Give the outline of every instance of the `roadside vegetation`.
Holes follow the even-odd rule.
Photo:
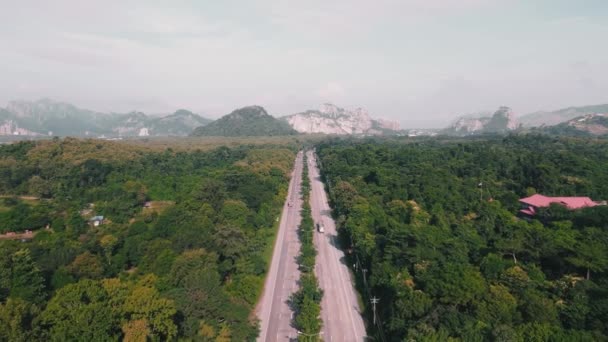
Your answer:
[[[369,327],[376,340],[395,341],[606,341],[608,337],[608,206],[599,206],[571,212],[559,205],[544,209],[532,220],[518,218],[518,199],[536,193],[552,196],[589,196],[595,200],[608,200],[608,142],[602,140],[564,139],[527,135],[485,139],[444,141],[428,139],[403,143],[398,140],[342,140],[318,144],[317,150],[339,228],[342,243],[351,251],[349,264],[354,265],[358,285],[363,295],[369,322],[374,322],[371,298],[376,297],[376,324]]]
[[[322,290],[318,287],[318,280],[314,272],[316,252],[313,241],[315,231],[315,227],[311,212],[310,201],[310,182],[308,174],[308,165],[305,152],[304,154],[301,192],[303,203],[301,213],[302,219],[298,231],[299,238],[301,243],[300,255],[298,257],[301,272],[299,284],[299,290],[292,295],[291,303],[295,311],[294,320],[296,328],[299,332],[298,341],[319,341],[322,324],[320,316],[320,304],[323,294]]]
[[[132,340],[245,341],[255,339],[258,333],[257,322],[252,312],[261,290],[269,262],[267,252],[276,230],[276,217],[280,214],[296,149],[288,144],[240,145],[234,147],[190,148],[151,148],[125,142],[68,139],[24,142],[0,147],[0,233],[34,231],[27,239],[0,239],[0,341]],[[97,226],[89,219],[96,216],[105,217]]]

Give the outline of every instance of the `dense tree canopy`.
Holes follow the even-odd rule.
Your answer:
[[[349,257],[356,266],[357,280],[371,318],[370,296],[380,298],[377,324],[371,333],[391,341],[497,340],[506,341],[587,341],[608,339],[608,234],[608,206],[599,206],[571,212],[559,205],[543,209],[532,221],[518,217],[518,199],[536,193],[558,196],[589,196],[596,200],[608,200],[608,142],[599,140],[559,139],[529,135],[471,140],[333,141],[320,144],[317,148],[344,246],[352,251]]]
[[[0,147],[0,233],[34,231],[22,241],[5,234],[0,241],[0,340],[22,341],[113,340],[142,341],[148,340],[246,341],[257,337],[257,326],[252,311],[262,288],[274,236],[276,220],[286,193],[289,172],[295,157],[294,150],[279,146],[253,146],[221,147],[208,151],[175,152],[170,149],[155,151],[124,144],[113,144],[111,154],[105,141],[65,139],[33,143],[25,142]],[[97,227],[87,220],[96,215],[104,216],[104,221]]]

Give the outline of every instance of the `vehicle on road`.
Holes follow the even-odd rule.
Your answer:
[[[324,233],[324,228],[323,224],[317,223],[316,226],[317,224],[317,229],[319,233]]]

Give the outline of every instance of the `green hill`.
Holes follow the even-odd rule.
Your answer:
[[[557,125],[546,127],[542,127],[538,129],[539,131],[553,135],[586,137],[593,136],[608,136],[608,115],[602,114],[588,114],[590,115],[580,116]]]
[[[250,106],[238,109],[227,115],[202,127],[197,127],[191,135],[194,136],[265,136],[294,135],[298,133],[291,128],[287,122],[275,118],[267,113],[263,107],[257,106]]]
[[[594,105],[577,107],[570,107],[554,111],[543,111],[532,113],[523,116],[518,120],[526,127],[553,126],[584,115],[600,113],[608,113],[608,104],[602,104],[598,105]]]

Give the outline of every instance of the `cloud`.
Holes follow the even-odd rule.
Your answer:
[[[405,127],[412,121],[438,126],[451,115],[496,107],[505,103],[520,112],[565,104],[605,102],[608,74],[608,48],[598,43],[608,32],[606,17],[597,10],[574,6],[542,0],[535,4],[539,11],[529,11],[529,4],[507,0],[319,0],[297,1],[270,0],[242,1],[178,1],[109,0],[101,2],[25,0],[5,5],[0,13],[0,105],[15,98],[51,97],[84,106],[101,106],[103,110],[164,109],[175,105],[220,116],[238,107],[255,103],[267,107],[274,113],[292,113],[315,107],[321,102],[331,101],[343,106],[365,107],[379,116],[401,120]],[[580,59],[585,65],[570,64]]]
[[[361,33],[388,22],[401,23],[420,20],[426,17],[456,14],[475,9],[481,8],[498,3],[503,0],[380,0],[376,1],[358,0],[340,0],[330,1],[320,0],[298,1],[267,0],[258,2],[261,10],[269,14],[270,21],[286,30],[312,34],[322,33],[326,35]]]

